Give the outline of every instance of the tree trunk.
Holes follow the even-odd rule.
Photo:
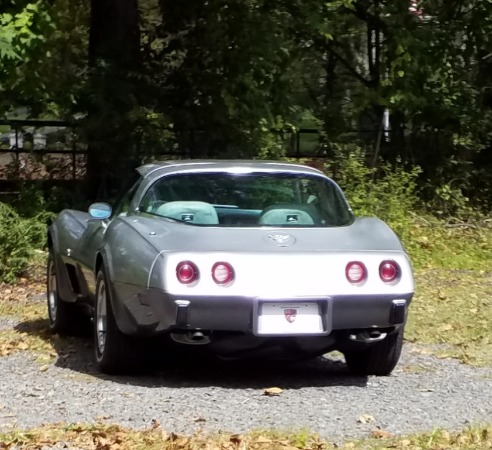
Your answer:
[[[138,89],[131,75],[139,71],[140,65],[140,41],[138,0],[91,0],[91,13],[89,55],[90,76],[88,98],[88,114],[86,128],[89,145],[87,167],[88,194],[92,200],[110,198],[113,184],[118,184],[137,163],[136,145],[132,113],[138,106]]]
[[[138,0],[91,0],[91,21],[90,28],[89,61],[92,67],[96,66],[99,59],[118,66],[122,69],[134,69],[138,66],[140,53],[140,40],[139,21]]]

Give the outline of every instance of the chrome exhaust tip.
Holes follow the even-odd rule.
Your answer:
[[[386,338],[387,334],[386,332],[382,332],[378,330],[366,330],[359,333],[349,335],[349,338],[351,341],[367,343],[373,343],[381,341]]]
[[[181,344],[192,345],[204,345],[209,344],[211,340],[209,336],[200,331],[193,331],[195,332],[175,333],[171,333],[171,338],[176,342]]]

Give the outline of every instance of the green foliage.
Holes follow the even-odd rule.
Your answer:
[[[45,87],[43,91],[44,95],[39,102],[32,107],[31,113],[57,119],[66,117],[71,119],[75,114],[85,113],[84,106],[85,93],[84,88],[87,81],[87,63],[89,32],[89,23],[90,9],[88,3],[75,0],[56,0],[47,10],[50,16],[50,27],[44,30],[45,43],[37,53],[41,56],[42,61],[34,61],[24,69],[28,73],[32,73],[34,69],[39,75],[39,79]]]
[[[15,3],[0,7],[0,93],[2,94],[0,102],[0,116],[12,109],[13,103],[19,103],[19,96],[24,100],[36,98],[43,97],[46,87],[38,70],[45,62],[48,50],[47,45],[47,37],[53,30],[47,2],[43,0],[25,3],[22,7]]]
[[[435,195],[431,202],[429,202],[428,206],[436,215],[447,217],[452,216],[459,217],[463,217],[470,209],[468,205],[469,200],[463,193],[461,188],[453,186],[452,183],[445,183],[435,188]]]
[[[263,132],[260,136],[258,140],[258,148],[259,146],[257,157],[258,159],[271,160],[277,160],[282,159],[285,155],[285,141],[279,133]]]
[[[490,82],[492,71],[492,60],[490,53],[492,30],[492,4],[488,2],[463,1],[458,8],[453,2],[418,2],[425,14],[425,21],[409,13],[409,2],[379,2],[356,0],[348,3],[332,2],[320,9],[316,19],[307,14],[307,8],[298,7],[293,18],[296,31],[296,43],[303,48],[303,69],[299,72],[310,98],[308,106],[323,123],[322,127],[332,143],[344,142],[344,133],[350,129],[357,131],[349,136],[350,142],[362,139],[368,147],[377,147],[378,131],[382,124],[384,111],[389,112],[391,131],[389,140],[384,143],[383,158],[393,163],[400,158],[404,164],[417,164],[426,172],[436,172],[445,166],[452,157],[459,161],[471,162],[481,149],[487,152],[492,132]],[[439,189],[439,177],[430,178],[433,190]],[[483,173],[491,173],[490,165]],[[329,36],[319,30],[329,30]],[[479,179],[473,181],[483,187]]]
[[[269,135],[269,130],[287,122],[294,116],[295,102],[291,102],[293,86],[299,83],[292,71],[292,64],[296,57],[289,31],[289,12],[283,4],[252,0],[194,2],[177,3],[169,0],[159,0],[161,26],[149,43],[150,48],[147,58],[157,102],[155,108],[171,118],[180,146],[195,156],[246,157],[279,155],[279,149],[274,136]]]
[[[21,60],[31,46],[36,45],[38,41],[42,41],[43,37],[35,32],[33,29],[34,20],[36,16],[40,11],[42,2],[30,3],[20,12],[14,14],[7,12],[0,14],[0,60],[8,61],[9,60]]]
[[[387,178],[399,162],[423,168],[424,201],[428,210],[441,216],[470,217],[474,208],[492,208],[490,141],[492,134],[492,99],[490,81],[492,74],[492,2],[463,0],[458,7],[452,2],[421,1],[426,20],[421,20],[408,12],[408,2],[294,0],[287,2],[258,0],[204,1],[140,0],[129,22],[102,17],[98,18],[99,35],[89,3],[76,0],[9,1],[0,6],[0,115],[19,106],[28,106],[30,115],[85,117],[82,127],[91,149],[89,172],[96,172],[104,164],[112,169],[120,165],[123,155],[135,163],[153,154],[180,152],[189,157],[254,157],[277,159],[285,156],[285,140],[270,129],[301,128],[308,115],[331,144],[324,149],[329,156],[336,143],[355,142],[372,151],[376,148],[385,162],[375,173],[357,174],[368,181],[385,179],[386,187],[364,186],[377,198],[393,187],[397,175]],[[98,52],[88,65],[87,54],[94,56],[94,46],[89,46],[89,35],[116,42],[123,36],[135,45],[137,55],[124,46],[113,45],[102,57]],[[389,112],[392,132],[382,144],[380,129],[384,111]],[[131,54],[135,64],[129,70],[110,63]],[[131,27],[128,33],[109,31],[110,24]]]
[[[291,132],[295,132],[295,128],[292,124],[284,122],[281,117],[277,117],[275,123],[270,123],[265,119],[261,119],[258,129],[253,133],[252,138],[255,140],[257,152],[255,156],[260,159],[273,160],[279,160],[285,158],[288,139],[292,136]]]
[[[27,267],[31,259],[35,249],[40,249],[44,245],[46,229],[46,220],[47,216],[44,214],[39,214],[31,218],[23,218],[11,207],[0,202],[0,281],[5,282],[13,282]]]
[[[45,223],[62,210],[67,209],[86,210],[90,204],[85,195],[83,182],[74,180],[70,181],[69,188],[65,185],[55,185],[48,188],[38,181],[34,180],[26,180],[21,183],[19,187],[19,192],[10,202],[10,204],[19,216],[29,219],[41,220]]]
[[[13,201],[13,206],[17,214],[22,217],[32,218],[44,213],[46,209],[46,202],[42,191],[34,183],[24,182],[21,186],[19,196]]]
[[[490,190],[482,184],[487,178],[484,173],[476,169],[470,161],[459,161],[452,157],[444,163],[433,173],[431,178],[426,181],[422,191],[422,200],[425,210],[433,216],[451,221],[474,221],[483,217],[483,212],[490,209]],[[474,196],[474,192],[480,192],[479,196]]]
[[[376,216],[388,223],[397,234],[405,241],[414,218],[411,213],[418,201],[416,180],[420,171],[418,167],[408,171],[401,167],[392,167],[387,163],[383,163],[377,168],[369,168],[366,162],[367,156],[361,149],[354,145],[337,148],[334,162],[326,165],[327,172],[339,183],[356,215],[361,216]]]

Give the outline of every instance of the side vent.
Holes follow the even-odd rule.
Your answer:
[[[65,264],[66,268],[69,278],[72,289],[74,293],[78,295],[81,294],[80,284],[79,283],[78,278],[76,274],[76,269],[73,265],[69,264]]]

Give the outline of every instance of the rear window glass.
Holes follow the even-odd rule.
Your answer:
[[[256,173],[240,174],[214,173],[193,173],[164,176],[155,182],[146,193],[139,208],[142,212],[184,222],[193,225],[234,226],[273,226],[300,227],[310,226],[325,227],[349,225],[353,220],[353,214],[336,184],[326,178],[302,174],[270,173]]]

